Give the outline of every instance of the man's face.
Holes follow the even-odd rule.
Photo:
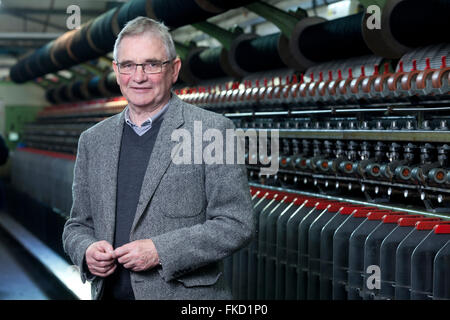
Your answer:
[[[143,108],[152,110],[161,107],[167,103],[170,97],[170,89],[172,85],[177,79],[181,65],[181,61],[178,58],[162,66],[162,73],[152,74],[144,73],[143,68],[139,65],[134,73],[127,75],[119,73],[116,63],[112,63],[116,76],[117,82],[120,87],[122,93],[132,107]],[[151,61],[158,61],[163,62],[168,60],[166,49],[162,41],[159,37],[146,34],[131,36],[123,38],[118,49],[117,56],[118,63],[126,63],[124,62],[139,64]]]

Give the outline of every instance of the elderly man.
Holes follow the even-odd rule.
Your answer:
[[[177,146],[171,137],[175,130],[182,129],[194,134],[194,122],[202,124],[203,130],[216,129],[225,136],[225,130],[234,128],[233,123],[227,118],[182,102],[170,89],[178,78],[181,62],[177,57],[169,31],[164,25],[148,18],[139,17],[127,23],[118,36],[114,49],[113,67],[123,95],[129,104],[122,112],[95,125],[80,135],[73,185],[73,204],[70,217],[65,226],[63,236],[64,248],[74,263],[80,267],[82,280],[92,280],[92,295],[94,299],[226,299],[232,296],[224,280],[222,259],[244,246],[251,240],[254,230],[251,202],[244,165],[212,163],[175,164],[171,159]]]

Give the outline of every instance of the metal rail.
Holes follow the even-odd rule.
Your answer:
[[[275,191],[286,192],[306,196],[322,198],[339,201],[348,202],[350,203],[380,208],[397,211],[404,211],[411,214],[420,214],[426,216],[433,217],[437,217],[446,220],[450,220],[450,216],[439,214],[432,213],[425,211],[387,205],[375,203],[340,197],[321,194],[285,188],[271,186],[254,183],[249,183],[249,185],[254,187],[263,188]]]

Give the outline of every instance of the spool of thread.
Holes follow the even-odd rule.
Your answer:
[[[409,47],[415,47],[424,46],[437,43],[450,41],[450,21],[449,17],[450,13],[450,1],[446,0],[430,0],[425,2],[420,0],[405,0],[401,1],[392,1],[396,4],[390,12],[390,25],[393,36],[401,43]]]
[[[73,66],[79,62],[70,49],[70,45],[72,40],[77,30],[75,29],[65,33],[59,37],[55,40],[52,47],[50,51],[50,56],[53,63],[63,69]]]
[[[362,34],[362,27],[363,13],[358,13],[350,16],[315,24],[307,27],[300,33],[297,41],[300,52],[308,59],[315,62],[322,62],[336,59],[340,59],[369,54],[371,53],[364,40]]]
[[[448,17],[450,13],[450,2],[447,0],[432,0],[425,2],[418,0],[388,0],[383,7],[381,15],[381,28],[377,29],[368,29],[367,24],[363,24],[363,35],[368,46],[377,55],[387,58],[399,58],[407,52],[416,47],[449,41],[449,35],[447,31],[450,27],[450,23]]]
[[[121,7],[117,7],[106,12],[94,19],[87,33],[87,39],[91,47],[95,48],[95,50],[104,53],[112,51],[116,38],[120,30],[117,18],[118,18],[118,14]]]
[[[213,14],[204,10],[198,5],[196,1],[192,0],[152,0],[151,4],[155,17],[171,28],[176,28],[185,25],[206,20],[213,15]]]
[[[194,76],[200,79],[208,79],[222,77],[226,75],[224,71],[221,66],[220,61],[221,57],[222,47],[216,47],[214,48],[205,49],[201,51],[197,51],[192,55],[189,58],[187,62],[189,65],[189,67]]]
[[[116,77],[115,73],[112,71],[108,73],[104,79],[104,84],[106,89],[110,92],[114,94],[121,94],[120,88],[118,84],[117,85]]]
[[[90,42],[88,41],[87,36],[88,32],[92,25],[93,19],[87,23],[83,25],[80,29],[76,30],[71,40],[70,45],[70,51],[76,59],[78,61],[86,61],[94,59],[103,52],[98,50],[96,47],[92,47]]]
[[[88,82],[87,89],[89,93],[91,98],[95,98],[103,96],[99,88],[100,77],[99,76],[95,76],[89,81]]]
[[[278,43],[281,33],[276,33],[270,35],[249,39],[238,43],[235,53],[235,60],[240,67],[248,72],[255,72],[268,70],[282,68],[287,66],[282,61],[278,52]]]
[[[38,77],[45,72],[39,63],[37,56],[38,52],[36,51],[30,55],[25,58],[21,72],[20,76],[26,78],[30,77],[31,78],[36,78]]]
[[[137,17],[142,16],[147,16],[147,6],[148,0],[133,0],[127,2],[120,7],[117,18],[117,21],[120,29],[122,29],[128,21],[132,20]],[[153,0],[149,2],[154,2]],[[172,1],[167,1],[170,2]]]
[[[54,95],[54,97],[56,101],[56,103],[60,104],[65,103],[69,101],[69,97],[67,93],[68,85],[69,84],[63,84],[56,88]]]
[[[54,72],[59,70],[59,66],[54,63],[51,58],[50,53],[54,43],[54,40],[36,50],[34,53],[22,59],[10,69],[10,76],[13,81],[17,83],[22,83],[35,78],[43,75],[47,73]],[[29,72],[30,68],[32,73]],[[30,66],[27,68],[26,66]]]
[[[248,0],[221,1],[199,0],[132,0],[118,8],[112,9],[96,18],[87,29],[80,31],[72,30],[64,34],[44,47],[29,63],[29,70],[26,70],[26,58],[20,60],[11,70],[10,74],[12,80],[19,83],[28,81],[44,74],[68,68],[76,64],[87,61],[85,58],[96,58],[112,50],[115,39],[120,29],[130,20],[138,16],[147,16],[162,21],[168,26],[173,28],[205,20],[218,13],[218,11],[202,9],[208,4],[227,8],[235,8],[253,2]],[[35,67],[37,61],[40,61],[41,70]],[[72,41],[75,41],[74,47],[71,46]],[[76,40],[79,36],[80,43]],[[197,3],[203,3],[202,7]],[[94,55],[92,50],[96,52]]]
[[[197,0],[195,1],[199,4],[204,3],[208,3],[214,6],[214,7],[222,9],[223,11],[247,5],[248,4],[254,2],[254,0]]]
[[[57,88],[51,88],[47,90],[46,89],[45,96],[47,100],[48,101],[52,104],[56,104],[57,102],[54,96],[56,89]]]
[[[81,90],[82,82],[81,80],[78,80],[71,83],[68,88],[70,100],[72,101],[76,101],[83,100],[84,98],[84,97]]]
[[[55,40],[53,40],[37,50],[36,55],[36,60],[35,60],[37,65],[40,65],[43,70],[41,71],[39,76],[43,75],[47,73],[56,72],[54,71],[60,70],[60,66],[56,64],[52,61],[50,53],[53,46]]]

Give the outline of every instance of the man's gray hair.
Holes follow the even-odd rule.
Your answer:
[[[165,45],[168,59],[171,60],[176,58],[176,53],[175,46],[168,27],[164,25],[164,23],[156,21],[150,18],[141,16],[127,22],[124,27],[120,32],[115,42],[114,48],[113,55],[114,60],[117,61],[118,48],[122,39],[128,36],[134,36],[144,34],[150,34],[159,37]]]

